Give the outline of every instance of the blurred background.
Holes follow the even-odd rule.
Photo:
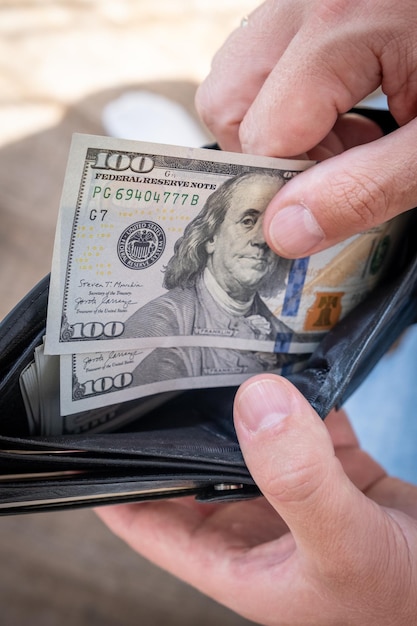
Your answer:
[[[4,315],[50,268],[51,250],[60,195],[70,140],[73,132],[104,134],[103,113],[107,107],[125,95],[143,90],[172,99],[194,115],[193,101],[196,87],[208,73],[212,56],[233,29],[239,26],[242,17],[260,2],[252,0],[124,0],[0,0],[0,199],[1,215],[0,264],[2,292],[0,315]],[[162,126],[165,119],[159,113]]]
[[[73,132],[100,134],[122,127],[116,113],[127,105],[131,116],[131,95],[145,92],[178,103],[195,119],[195,137],[210,138],[199,125],[193,108],[194,90],[208,72],[212,56],[228,35],[260,1],[242,0],[0,0],[0,319],[50,270],[54,233],[69,144]],[[248,623],[144,561],[112,535],[89,510],[0,517],[0,601],[1,623],[5,626],[65,626],[196,625],[242,625]],[[161,117],[160,132],[165,122]]]

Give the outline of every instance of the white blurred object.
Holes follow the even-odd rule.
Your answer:
[[[388,110],[388,104],[386,95],[382,91],[380,88],[368,96],[363,100],[359,103],[358,107],[373,109],[382,110]]]
[[[165,97],[146,91],[132,91],[124,94],[115,100],[110,102],[104,109],[102,115],[102,122],[107,134],[114,137],[169,144],[193,147],[200,147],[211,140],[200,127],[195,119],[179,104]]]

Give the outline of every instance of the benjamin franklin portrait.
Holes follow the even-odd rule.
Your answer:
[[[173,255],[166,266],[163,285],[168,291],[137,310],[126,322],[125,336],[139,337],[160,336],[182,336],[237,337],[241,339],[274,340],[278,333],[293,333],[288,327],[274,316],[263,300],[263,295],[285,289],[283,280],[288,271],[289,261],[278,257],[267,247],[262,230],[263,215],[270,201],[285,182],[277,171],[260,170],[242,174],[228,180],[210,195],[201,211],[187,226],[182,237],[176,242]],[[153,380],[183,376],[199,376],[209,373],[234,372],[249,367],[251,371],[264,371],[283,361],[283,355],[271,355],[272,359],[261,353],[211,348],[158,348],[137,368],[146,381],[146,370],[156,368],[161,372],[156,376],[155,371],[148,371]]]

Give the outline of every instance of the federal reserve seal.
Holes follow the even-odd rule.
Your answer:
[[[119,239],[117,247],[118,256],[121,262],[128,268],[138,270],[147,268],[154,264],[161,256],[165,248],[166,242],[166,237],[164,231],[157,223],[150,221],[140,221],[132,224],[124,230]]]

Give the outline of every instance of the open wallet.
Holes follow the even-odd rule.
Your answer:
[[[0,515],[44,510],[138,501],[194,494],[199,501],[222,502],[254,497],[260,494],[244,462],[234,430],[232,412],[236,387],[197,389],[172,394],[163,402],[135,420],[135,400],[118,405],[122,424],[124,415],[129,415],[129,423],[110,433],[91,433],[54,436],[36,436],[31,433],[19,383],[20,374],[33,359],[35,348],[41,344],[45,333],[49,280],[46,276],[0,323]],[[301,370],[288,376],[323,419],[333,407],[340,407],[407,327],[417,321],[417,275],[416,222],[414,210],[396,258],[383,282],[327,334]],[[365,114],[375,118],[387,133],[395,126],[388,112],[365,110]],[[90,419],[94,420],[96,409],[91,411]]]

